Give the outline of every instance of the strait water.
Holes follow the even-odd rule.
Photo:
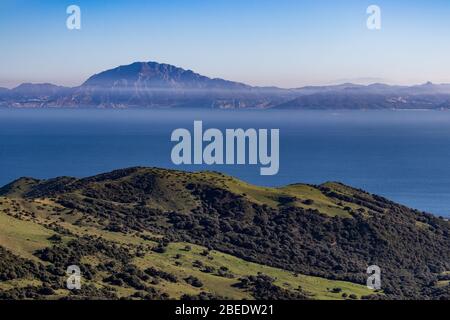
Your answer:
[[[186,170],[199,170],[204,169],[221,171],[255,184],[273,186],[299,182],[318,184],[327,181],[339,181],[386,197],[411,207],[450,217],[450,112],[437,111],[228,111],[170,110],[166,111],[142,110],[0,110],[0,186],[22,176],[47,178],[64,175],[82,177],[129,166],[153,166]],[[280,128],[280,172],[274,176],[260,176],[259,165],[180,166],[172,165],[170,154],[174,143],[170,141],[171,132],[177,128],[193,129],[193,120],[202,120],[204,128]]]

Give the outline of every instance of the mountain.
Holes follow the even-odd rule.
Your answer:
[[[393,86],[377,83],[365,86],[363,85],[345,84],[333,86],[307,87],[297,89],[299,96],[289,101],[280,104],[274,107],[280,109],[335,109],[339,110],[364,109],[370,110],[387,109],[450,109],[450,85],[446,84],[442,84],[438,85],[428,82],[422,85],[412,86]]]
[[[63,102],[64,105],[70,105],[93,106],[111,108],[144,107],[149,108],[186,107],[206,108],[231,108],[264,107],[279,102],[285,94],[283,90],[272,88],[258,88],[236,82],[219,79],[212,79],[202,75],[170,65],[153,62],[137,62],[132,64],[105,71],[91,77],[76,90],[72,96]]]
[[[192,173],[154,168],[137,168],[119,170],[83,179],[64,177],[45,180],[21,178],[0,189],[0,299],[45,298],[115,299],[120,297],[144,299],[165,299],[169,298],[202,299],[228,298],[244,299],[450,299],[450,224],[448,220],[402,206],[386,199],[336,182],[314,185],[296,184],[278,188],[258,187],[219,173],[211,172]],[[74,264],[80,266],[83,276],[83,290],[70,292],[62,287],[66,267]],[[382,290],[377,292],[366,288],[367,266],[376,264],[382,269]]]
[[[23,98],[42,98],[54,96],[69,91],[69,88],[63,87],[48,83],[36,84],[28,83],[24,83],[11,90],[11,94]]]
[[[13,107],[46,107],[52,101],[56,101],[70,94],[72,90],[71,88],[59,86],[53,84],[47,83],[31,84],[33,83],[24,83],[12,89],[0,88],[0,106]]]
[[[161,64],[154,62],[137,62],[130,65],[124,66],[102,72],[91,77],[81,86],[87,88],[120,89],[161,90],[169,89],[200,90],[248,90],[252,88],[245,84],[219,79],[213,79],[197,74],[190,70],[186,70],[167,64]]]
[[[308,86],[300,88],[286,89],[274,87],[256,87],[241,83],[215,78],[211,78],[172,65],[153,62],[136,62],[131,64],[117,67],[92,76],[80,86],[73,88],[62,87],[50,84],[35,84],[25,83],[11,90],[0,88],[0,107],[69,108],[195,108],[218,109],[395,109],[450,109],[450,85],[427,83],[414,86],[392,86],[379,83],[364,85],[348,83],[326,86]]]

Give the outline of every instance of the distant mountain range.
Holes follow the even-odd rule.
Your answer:
[[[38,84],[24,83],[13,89],[0,88],[0,107],[20,108],[181,108],[236,109],[388,109],[450,109],[450,84],[434,84],[429,82],[422,85],[408,86],[392,86],[378,83],[369,85],[361,85],[349,83],[327,86],[311,86],[288,89],[273,87],[258,87],[217,78],[211,78],[171,65],[152,62],[136,62],[132,64],[111,69],[92,76],[80,86],[71,88],[48,84]]]

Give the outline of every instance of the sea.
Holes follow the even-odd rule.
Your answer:
[[[1,109],[0,114],[0,186],[24,176],[45,179],[60,176],[85,177],[125,167],[144,166],[168,168],[191,171],[208,170],[219,171],[258,185],[271,186],[281,186],[294,183],[320,184],[329,181],[338,181],[385,197],[410,207],[450,218],[450,112],[442,111],[405,110],[373,111],[292,111],[261,110],[257,111],[217,110],[158,110],[18,109]],[[174,165],[171,159],[171,151],[175,143],[170,140],[173,130],[180,128],[193,129],[194,120],[202,120],[204,128],[235,129],[280,129],[280,168],[278,174],[271,176],[260,176],[260,165]]]

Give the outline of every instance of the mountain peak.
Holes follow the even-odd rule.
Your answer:
[[[221,90],[225,89],[249,89],[251,87],[241,83],[229,81],[221,79],[214,79],[198,74],[191,70],[187,70],[173,65],[151,61],[147,62],[137,62],[104,71],[89,78],[81,87],[123,88],[132,88],[142,90],[169,89],[197,89],[201,90],[206,89],[217,89]]]

